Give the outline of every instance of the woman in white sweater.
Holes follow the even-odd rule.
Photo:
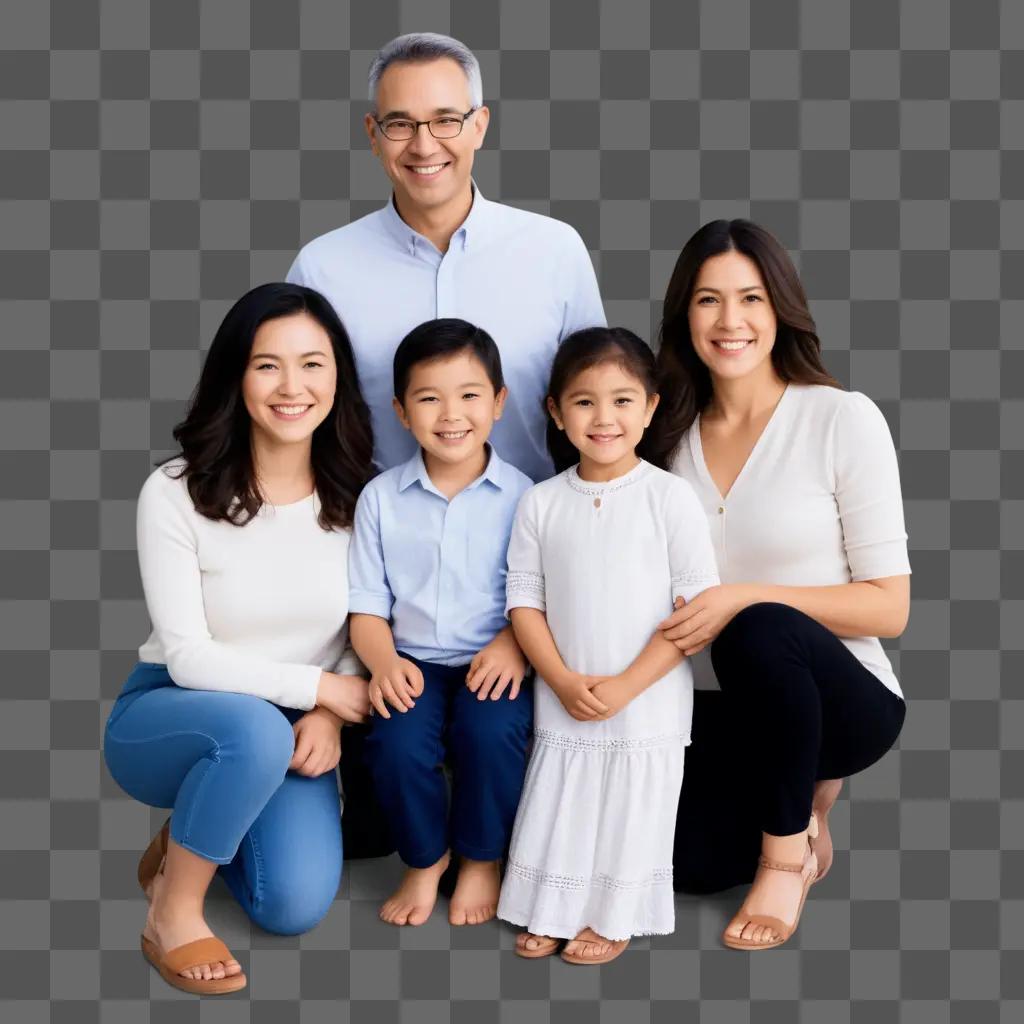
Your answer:
[[[131,796],[174,811],[139,863],[139,879],[151,902],[141,944],[145,955],[170,984],[198,994],[234,991],[247,983],[240,966],[207,926],[202,912],[207,889],[217,869],[252,920],[269,931],[293,935],[311,928],[326,913],[337,891],[342,855],[337,776],[342,721],[362,721],[368,710],[366,687],[346,640],[348,547],[355,501],[370,471],[372,442],[369,413],[360,393],[349,339],[325,298],[299,285],[267,284],[250,291],[230,309],[211,346],[186,419],[173,431],[182,453],[149,476],[138,503],[138,546],[142,581],[153,630],[107,721],[104,750],[108,771]]]
[[[717,681],[723,696],[708,694],[695,705],[693,732],[701,756],[690,758],[678,820],[675,862],[677,887],[706,892],[754,880],[743,905],[725,930],[722,941],[734,948],[765,949],[787,940],[796,926],[809,885],[827,872],[833,853],[826,818],[845,778],[875,763],[896,741],[906,713],[900,687],[878,638],[901,634],[909,612],[909,564],[896,453],[883,415],[866,395],[845,392],[823,367],[816,330],[799,277],[786,251],[767,231],[746,220],[718,220],[703,226],[683,248],[667,290],[661,336],[662,405],[672,469],[693,486],[709,520],[721,582],[676,611],[662,624],[664,635],[693,658],[697,683]]]

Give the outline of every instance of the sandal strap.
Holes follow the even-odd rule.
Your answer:
[[[800,873],[804,870],[805,864],[795,864],[770,860],[763,855],[761,855],[758,862],[760,866],[768,869],[796,873]]]
[[[163,954],[163,962],[170,971],[177,974],[184,970],[205,964],[230,961],[235,959],[228,947],[217,937],[208,937],[184,944]]]

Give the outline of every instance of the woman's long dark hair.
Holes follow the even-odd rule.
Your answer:
[[[258,327],[270,320],[302,314],[312,317],[329,335],[336,365],[336,388],[332,409],[312,434],[311,460],[315,485],[320,504],[319,523],[326,530],[351,527],[358,495],[372,473],[373,442],[370,413],[361,393],[351,345],[345,329],[329,302],[318,291],[287,283],[269,283],[254,288],[239,299],[227,313],[214,338],[184,420],[172,430],[185,465],[182,471],[195,509],[208,518],[245,526],[265,503],[256,479],[251,447],[251,420],[242,395],[242,383]]]
[[[771,356],[774,370],[782,381],[842,387],[822,363],[819,337],[797,270],[784,247],[764,228],[746,219],[717,220],[704,224],[686,243],[677,261],[665,297],[658,355],[661,401],[655,417],[663,421],[657,435],[663,460],[669,461],[682,436],[713,396],[710,373],[693,348],[688,319],[689,308],[699,271],[708,258],[730,251],[738,251],[756,262],[777,320],[777,333]]]
[[[568,336],[558,348],[552,366],[547,394],[558,404],[572,382],[578,375],[599,364],[613,362],[619,364],[624,372],[640,381],[648,398],[658,393],[658,372],[654,354],[648,345],[634,333],[625,328],[592,327],[579,330]],[[579,461],[579,453],[547,409],[546,442],[557,472],[561,472]],[[636,450],[637,455],[665,469],[663,456],[664,442],[659,436],[660,423],[657,410],[650,426],[645,431]]]

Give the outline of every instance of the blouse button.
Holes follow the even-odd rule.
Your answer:
[[[718,508],[718,514],[721,515],[725,513],[726,509],[724,505],[720,505]]]
[[[595,497],[593,503],[593,504],[596,509],[600,509],[601,505],[601,497]]]

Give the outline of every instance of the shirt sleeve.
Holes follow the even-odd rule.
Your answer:
[[[546,610],[543,564],[536,514],[536,502],[532,491],[526,493],[519,503],[511,535],[508,551],[508,570],[506,580],[506,616],[515,607],[533,608],[542,611]]]
[[[888,426],[880,410],[867,396],[855,392],[847,395],[836,417],[833,453],[834,491],[843,531],[844,545],[853,581],[862,581],[910,573],[898,464],[895,449]]]
[[[283,706],[306,710],[314,707],[321,670],[320,666],[277,662],[213,639],[208,626],[203,598],[197,539],[190,517],[195,514],[186,501],[178,500],[161,469],[148,480],[141,491],[137,512],[137,536],[141,577],[148,612],[166,660],[168,672],[175,684],[185,688],[250,694]]]
[[[559,337],[559,343],[575,331],[587,327],[606,326],[606,318],[592,261],[583,240],[574,229],[569,228],[571,239],[566,248],[563,265],[567,272],[563,287],[565,299],[562,328]]]
[[[379,498],[374,487],[370,486],[363,490],[356,507],[352,540],[349,550],[349,612],[375,615],[390,621],[394,598],[388,579],[381,536],[381,522]]]
[[[294,259],[285,279],[287,283],[308,286],[308,280],[303,261],[302,251],[300,251]]]
[[[681,478],[674,478],[669,505],[666,512],[672,602],[679,596],[688,602],[704,590],[720,583],[707,517],[691,485]]]

